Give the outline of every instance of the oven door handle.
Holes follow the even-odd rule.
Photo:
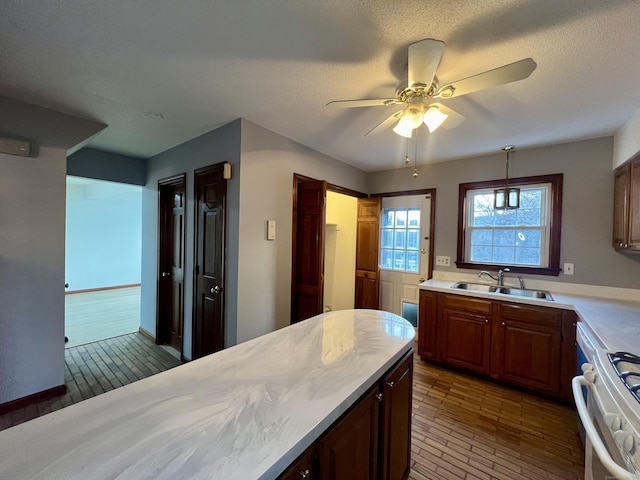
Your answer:
[[[592,383],[588,381],[582,376],[575,376],[572,381],[572,388],[578,414],[595,451],[604,467],[616,478],[631,480],[640,478],[636,475],[621,467],[611,458],[595,427],[588,411],[581,387],[583,386],[588,388],[592,387]]]

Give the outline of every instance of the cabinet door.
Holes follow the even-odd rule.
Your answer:
[[[421,290],[419,300],[418,344],[418,353],[422,359],[432,359],[436,358],[437,337],[436,294],[432,292]]]
[[[441,360],[450,365],[460,367],[473,372],[484,374],[489,374],[490,370],[490,317],[482,314],[472,313],[467,311],[444,308],[441,312],[438,327],[440,331],[439,339]]]
[[[640,250],[640,159],[631,163],[630,179],[629,206],[629,247],[633,250]]]
[[[410,471],[412,389],[413,369],[413,350],[394,369],[384,377],[382,387],[382,410],[380,476],[380,480],[404,480],[408,478]]]
[[[630,165],[626,164],[615,171],[614,178],[614,200],[613,223],[613,236],[612,240],[614,248],[625,248],[628,242],[629,208]]]
[[[377,454],[379,435],[378,436],[379,401],[377,397],[379,390],[376,386],[361,400],[319,440],[317,448],[319,468],[319,480],[368,480],[377,478]]]
[[[562,340],[561,325],[561,310],[517,304],[501,304],[499,308],[500,312],[500,323],[494,330],[493,353],[495,357],[494,372],[502,380],[544,393],[558,395],[560,391],[561,344]]]
[[[278,480],[313,480],[316,478],[313,470],[313,460],[315,449],[315,445],[312,445],[293,463],[278,477]]]

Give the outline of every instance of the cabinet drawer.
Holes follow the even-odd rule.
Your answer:
[[[450,295],[444,294],[439,295],[440,303],[439,307],[446,308],[456,309],[485,314],[491,314],[492,310],[492,301],[483,299],[458,295],[452,294]]]
[[[500,315],[502,319],[512,319],[541,325],[545,325],[557,327],[561,327],[562,311],[556,309],[520,304],[499,303]]]

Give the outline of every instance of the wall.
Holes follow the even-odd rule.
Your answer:
[[[562,275],[558,277],[524,276],[541,279],[572,283],[640,289],[640,258],[618,254],[611,248],[613,191],[613,174],[611,169],[613,153],[613,137],[607,137],[583,141],[530,149],[516,150],[511,154],[510,177],[527,176],[560,173],[564,173],[561,259],[561,263],[570,262],[575,264],[575,276]],[[458,184],[462,183],[500,178],[504,175],[505,155],[501,152],[498,154],[422,166],[417,179],[411,178],[412,169],[400,169],[370,174],[370,192],[383,192],[422,188],[437,188],[435,223],[435,255],[451,256],[452,262],[456,260],[458,200]],[[455,266],[437,268],[455,271]]]
[[[158,266],[158,180],[187,172],[186,185],[185,223],[186,235],[186,260],[184,272],[185,302],[184,355],[191,359],[191,343],[193,296],[193,261],[195,224],[194,219],[194,169],[228,161],[232,166],[233,178],[227,183],[227,221],[226,310],[225,314],[226,324],[225,345],[234,345],[236,338],[236,321],[238,254],[238,225],[240,170],[240,119],[164,152],[148,160],[147,179],[142,194],[142,274],[141,297],[141,327],[155,335],[156,329],[156,293]]]
[[[292,232],[292,198],[293,174],[296,173],[362,192],[366,192],[366,173],[349,166],[243,119],[242,121],[242,169],[240,181],[240,211],[238,285],[238,343],[288,325],[290,321]],[[275,241],[267,241],[265,233],[266,220],[277,220],[277,237]]]
[[[0,404],[61,385],[64,381],[64,259],[66,149],[40,148],[38,158],[29,158],[0,154],[0,302],[2,309],[0,316]]]
[[[108,152],[101,151],[89,148],[83,148],[68,157],[67,164],[67,174],[74,176],[138,185],[145,185],[147,164],[146,160]]]
[[[355,290],[355,265],[357,222],[357,198],[329,191],[327,195],[326,208],[326,222],[328,226],[325,231],[324,302],[325,307],[329,306],[333,310],[350,309],[354,308]],[[331,224],[337,225],[337,228]]]
[[[141,279],[141,187],[94,180],[81,179],[67,176],[65,277],[70,286],[67,292],[79,290],[125,285],[139,284]]]

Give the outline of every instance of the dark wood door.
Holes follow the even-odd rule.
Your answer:
[[[324,253],[325,225],[325,211],[327,183],[323,181],[314,181],[298,182],[294,200],[294,233],[293,244],[295,249],[293,258],[292,273],[292,300],[291,323],[295,323],[323,312]]]
[[[534,389],[540,392],[556,395],[560,392],[560,374],[562,333],[561,329],[562,315],[561,310],[517,304],[502,303],[499,307],[500,323],[495,329],[494,348],[493,353],[496,359],[494,370],[498,377],[513,384]]]
[[[380,474],[381,480],[404,480],[408,478],[410,471],[411,432],[411,418],[413,371],[413,349],[394,369],[385,376],[382,387],[382,416],[381,435]]]
[[[357,234],[356,243],[356,274],[355,297],[355,308],[379,309],[379,238],[380,234],[379,229],[381,202],[381,198],[369,198],[365,199],[359,198],[358,203]]]
[[[628,230],[629,224],[629,198],[630,176],[630,164],[616,169],[614,176],[614,200],[613,223],[613,236],[612,240],[614,248],[625,248],[628,242],[629,234]]]
[[[195,262],[193,338],[193,359],[224,349],[224,283],[226,207],[226,181],[223,177],[223,163],[195,171],[196,221],[195,244]]]
[[[437,314],[436,303],[437,295],[436,293],[423,290],[420,290],[419,295],[418,347],[418,354],[424,359],[435,359],[437,354],[436,352],[437,342]]]
[[[185,220],[185,204],[186,174],[162,180],[158,181],[159,200],[159,257],[157,326],[156,343],[170,345],[182,353],[183,347],[184,301]]]
[[[379,401],[377,397],[379,390],[376,386],[367,395],[318,441],[318,457],[319,473],[318,478],[322,480],[369,480],[377,478],[377,455],[379,435]]]

